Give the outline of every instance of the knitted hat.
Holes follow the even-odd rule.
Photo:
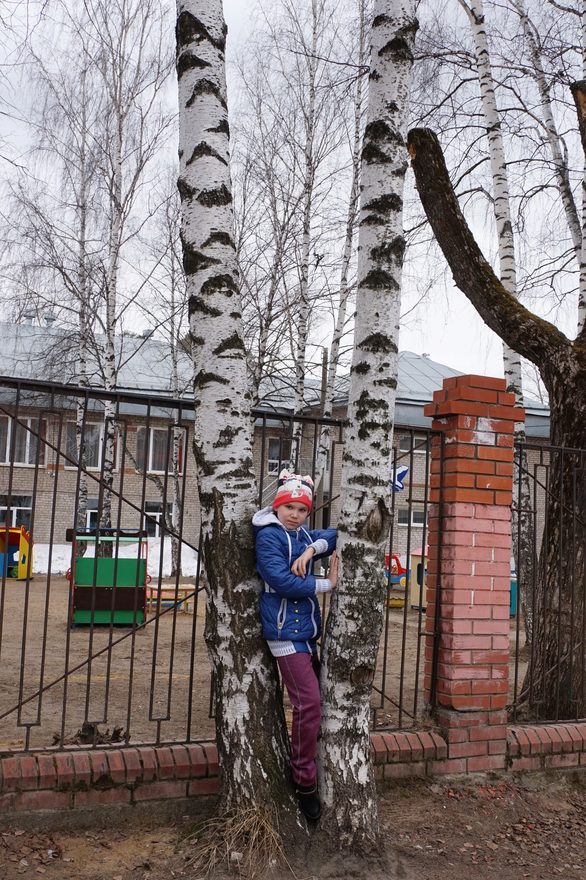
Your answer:
[[[296,502],[303,504],[310,510],[312,506],[313,481],[309,475],[303,476],[291,473],[284,469],[279,475],[279,486],[272,506],[274,510],[285,503]]]

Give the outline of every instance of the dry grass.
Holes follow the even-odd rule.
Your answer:
[[[260,880],[277,869],[296,877],[286,857],[276,814],[263,808],[256,807],[243,809],[234,813],[212,819],[202,824],[185,842],[193,845],[193,851],[187,863],[194,871],[194,876],[205,878],[219,876],[222,871],[253,880]]]

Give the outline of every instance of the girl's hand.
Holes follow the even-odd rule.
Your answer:
[[[292,573],[299,577],[306,577],[308,566],[316,551],[312,547],[308,547],[293,563],[291,567]]]
[[[336,589],[338,584],[338,558],[335,550],[331,555],[329,568],[327,576],[331,583],[332,589]]]

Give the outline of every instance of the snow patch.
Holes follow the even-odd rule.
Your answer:
[[[72,566],[72,544],[50,544],[33,543],[33,574],[49,574],[49,559],[51,574],[65,574]],[[147,565],[148,573],[154,578],[171,576],[171,542],[169,538],[164,539],[162,566],[161,562],[161,538],[148,538],[148,554]],[[197,566],[197,551],[184,546],[181,553],[181,560],[182,576],[189,577],[195,577]],[[138,544],[120,544],[118,550],[118,558],[137,558],[137,552]],[[86,552],[86,558],[93,558],[95,546],[89,541]]]

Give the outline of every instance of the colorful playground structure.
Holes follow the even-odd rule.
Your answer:
[[[31,534],[24,526],[12,527],[0,526],[0,580],[3,576],[8,579],[25,580],[32,577],[33,555],[33,543]]]
[[[390,607],[404,607],[407,577],[407,570],[402,564],[398,555],[394,553],[385,553],[385,577],[388,588],[387,605]]]
[[[72,567],[66,575],[72,582],[69,626],[84,625],[112,625],[141,626],[145,621],[148,542],[146,532],[126,529],[102,528],[98,529],[67,530],[66,539],[72,542]],[[103,545],[109,545],[107,551]]]

